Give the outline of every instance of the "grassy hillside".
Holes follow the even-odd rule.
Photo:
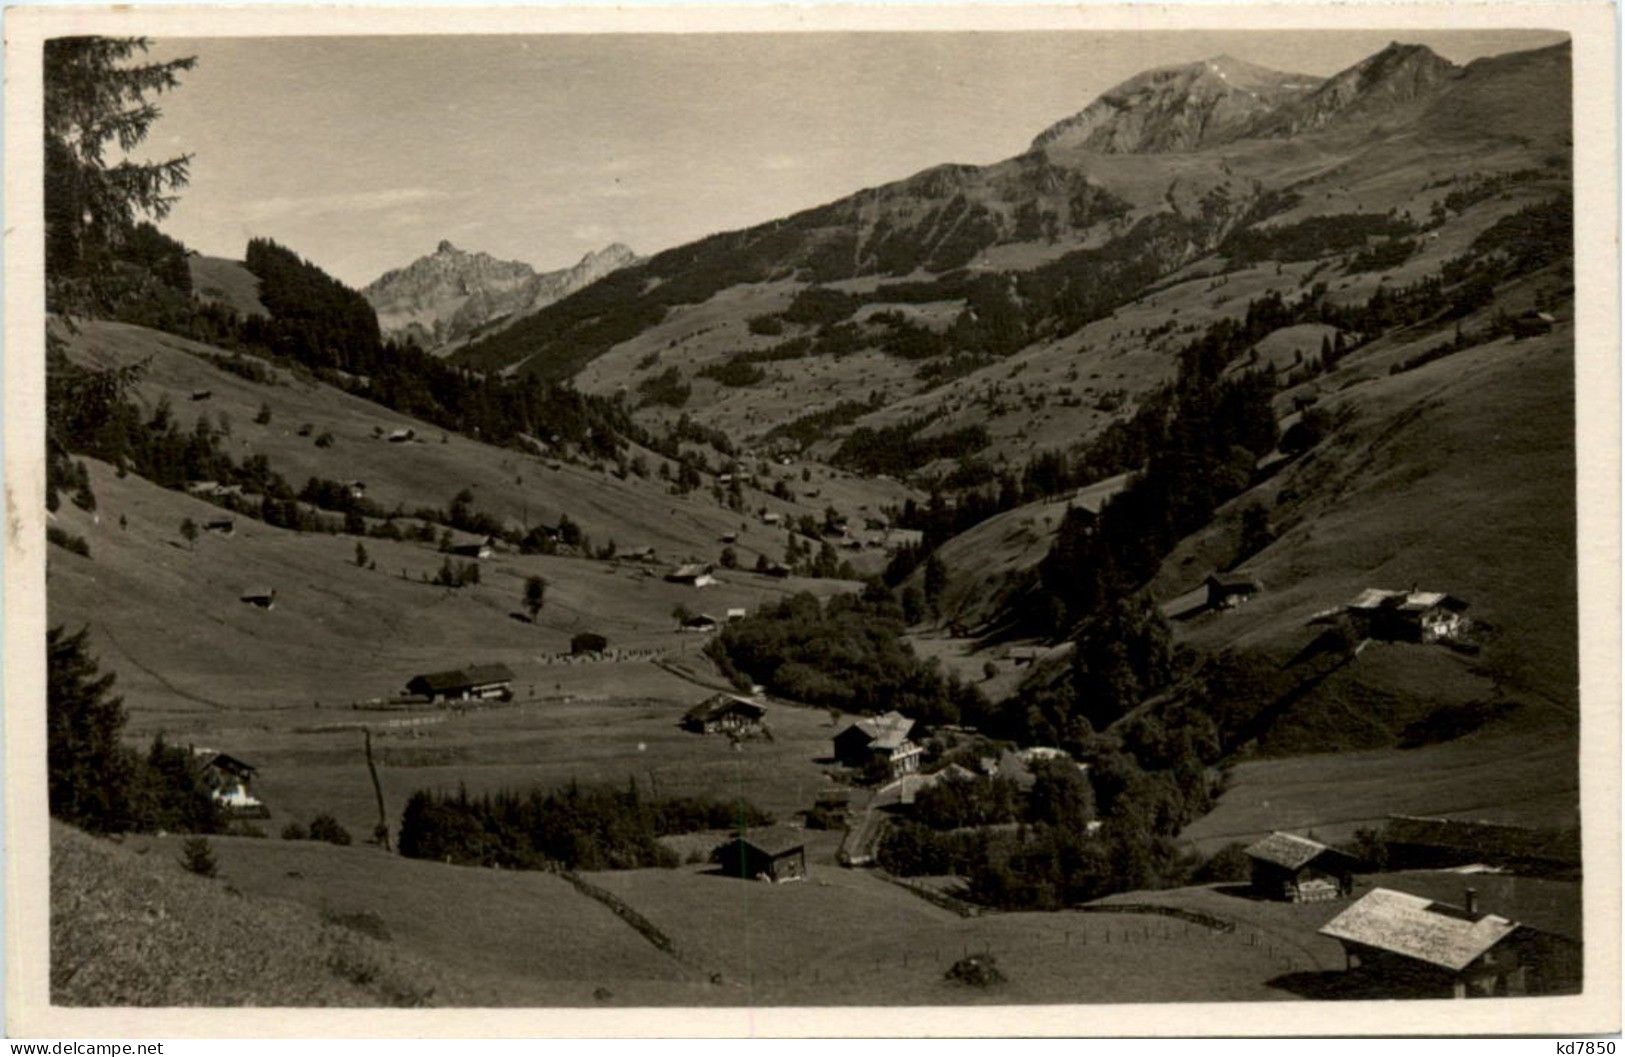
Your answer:
[[[113,1006],[405,1006],[466,1004],[476,998],[460,975],[443,964],[401,951],[381,936],[358,930],[320,909],[247,897],[227,877],[211,880],[187,873],[179,863],[180,840],[119,844],[52,822],[50,995],[53,1004]]]

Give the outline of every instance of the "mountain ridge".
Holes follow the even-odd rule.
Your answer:
[[[434,251],[402,267],[388,271],[360,290],[379,316],[380,327],[386,337],[411,340],[428,349],[455,347],[475,334],[539,310],[637,259],[635,253],[621,242],[584,255],[574,266],[541,273],[525,262],[500,260],[489,253],[464,251],[443,238]]]

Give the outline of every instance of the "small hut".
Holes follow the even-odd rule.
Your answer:
[[[780,883],[805,879],[807,872],[804,840],[800,832],[774,827],[744,831],[716,848],[712,856],[727,876]]]

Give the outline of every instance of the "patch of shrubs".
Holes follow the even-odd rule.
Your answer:
[[[291,821],[283,828],[281,835],[284,840],[315,840],[347,847],[352,841],[351,834],[330,814],[322,813],[315,816],[307,827],[296,821]]]
[[[47,525],[47,536],[48,542],[86,558],[90,557],[88,543],[81,537],[54,525]]]
[[[664,835],[771,823],[772,818],[748,802],[691,797],[645,798],[633,783],[624,790],[605,787],[583,788],[573,783],[563,790],[502,791],[474,798],[461,788],[455,795],[421,790],[407,800],[398,837],[402,855],[460,864],[532,869],[560,866],[574,871],[678,866],[679,855],[656,840]]]

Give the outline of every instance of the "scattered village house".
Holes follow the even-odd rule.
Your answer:
[[[668,572],[665,577],[666,582],[677,583],[698,588],[712,585],[717,582],[713,574],[713,567],[707,564],[691,563],[679,566]]]
[[[258,770],[251,765],[234,757],[210,749],[194,748],[193,753],[202,760],[201,770],[212,799],[230,815],[236,817],[268,817],[268,812],[263,803],[250,793],[250,784]]]
[[[759,731],[766,709],[750,700],[730,694],[717,694],[689,710],[683,717],[682,726],[685,730],[703,734],[729,733],[742,734]]]
[[[1577,988],[1581,969],[1581,948],[1573,940],[1479,910],[1475,890],[1467,888],[1463,906],[1435,901],[1423,896],[1380,887],[1371,890],[1318,931],[1342,944],[1349,970],[1361,972],[1388,991],[1410,997],[1469,997],[1561,993]]]
[[[453,545],[449,550],[450,554],[462,557],[469,557],[477,559],[484,559],[492,556],[495,542],[494,537],[488,535],[481,540],[473,542]]]
[[[447,701],[487,699],[511,700],[514,675],[505,664],[490,664],[417,675],[406,684],[406,693],[424,697],[431,701],[439,700]]]
[[[708,614],[701,613],[684,617],[680,622],[679,630],[686,632],[707,633],[715,631],[718,626],[717,619]]]
[[[240,596],[240,601],[268,611],[274,608],[277,590],[267,587],[255,587],[245,590]]]
[[[878,757],[885,761],[890,777],[894,778],[918,771],[924,750],[909,738],[916,723],[894,710],[881,715],[858,720],[836,735],[833,740],[835,759],[848,766],[862,768]]]
[[[1246,602],[1263,589],[1261,583],[1251,575],[1239,573],[1215,573],[1208,576],[1205,581],[1207,592],[1207,605],[1209,609],[1218,610],[1232,608]]]
[[[1442,592],[1412,590],[1408,591],[1365,589],[1347,607],[1347,612],[1360,624],[1366,635],[1374,639],[1428,643],[1456,638],[1466,629],[1467,621],[1461,614],[1468,607],[1466,602]]]
[[[215,518],[205,521],[204,526],[205,530],[214,533],[229,536],[234,534],[234,521],[230,518]]]
[[[742,607],[731,607],[726,610],[725,618],[729,623],[739,620],[745,619],[748,614],[746,609]]]
[[[401,428],[390,432],[387,436],[388,443],[406,443],[412,441],[415,437],[415,430],[411,428]]]
[[[1317,841],[1282,832],[1275,832],[1246,848],[1245,852],[1251,863],[1251,888],[1261,898],[1294,902],[1318,902],[1346,897],[1353,889],[1353,873],[1357,864],[1352,857]]]
[[[778,883],[805,879],[807,873],[804,840],[800,834],[790,830],[768,827],[744,832],[721,845],[713,852],[712,859],[720,865],[727,876]]]

